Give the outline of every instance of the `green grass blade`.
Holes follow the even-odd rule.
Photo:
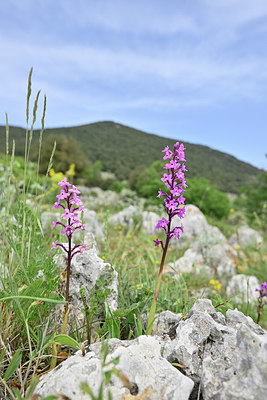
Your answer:
[[[18,367],[20,363],[22,356],[21,350],[19,349],[12,358],[10,363],[4,375],[4,380],[7,381],[14,373]]]
[[[45,298],[40,297],[36,297],[20,295],[15,295],[13,296],[9,296],[1,298],[0,297],[0,301],[10,300],[15,299],[23,299],[39,301],[54,303],[59,304],[64,304],[67,302],[64,300],[60,300]]]
[[[76,349],[80,349],[81,346],[80,345],[76,340],[67,335],[63,334],[58,334],[53,338],[53,342],[54,342],[60,345],[65,345]]]
[[[33,69],[33,67],[31,67],[29,74],[28,81],[28,85],[27,98],[26,115],[26,121],[28,125],[29,117],[29,105],[31,93],[31,80]]]

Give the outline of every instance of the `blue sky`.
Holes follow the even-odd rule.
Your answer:
[[[104,120],[111,120],[159,135],[205,145],[225,152],[261,168],[267,169],[267,62],[267,0],[161,0],[134,1],[120,0],[0,0],[0,124],[5,124],[5,111],[11,125],[25,126],[25,109],[28,72],[33,65],[33,94],[39,89],[47,95],[46,127],[74,126]]]

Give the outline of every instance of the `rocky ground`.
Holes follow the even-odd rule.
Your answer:
[[[119,399],[184,400],[188,399],[223,400],[261,400],[266,397],[267,385],[267,332],[238,310],[228,310],[225,316],[218,311],[209,299],[198,299],[187,316],[173,313],[167,310],[157,315],[151,336],[140,336],[132,340],[109,339],[107,362],[119,357],[117,368],[120,374],[112,374],[110,382],[105,386],[103,399],[108,399],[108,390],[110,390],[113,400]],[[165,266],[164,273],[174,277],[184,272],[199,274],[204,272],[211,277],[218,277],[227,290],[227,296],[235,296],[237,303],[244,301],[252,303],[258,299],[255,289],[261,286],[256,277],[236,273],[237,248],[241,248],[251,244],[259,248],[263,243],[263,239],[259,233],[245,225],[241,226],[231,238],[227,239],[217,227],[209,225],[205,217],[199,209],[192,205],[187,205],[184,221],[184,235],[175,245],[186,250],[182,256],[174,262]],[[104,241],[104,226],[99,221],[96,211],[88,208],[97,202],[101,203],[101,191],[96,191],[92,196],[92,191],[87,193],[84,202],[87,206],[85,216],[87,250],[82,254],[77,255],[73,261],[70,288],[71,310],[76,319],[83,318],[79,311],[82,307],[78,289],[83,285],[89,295],[97,280],[101,275],[107,280],[111,291],[107,300],[111,310],[116,310],[118,301],[118,282],[116,268],[100,258],[94,237]],[[81,389],[81,383],[86,382],[97,397],[103,377],[101,343],[92,343],[84,356],[80,350],[41,378],[35,392],[43,396],[58,392],[72,399],[89,399]],[[132,229],[136,217],[141,218],[141,228],[146,235],[155,235],[155,226],[160,217],[155,212],[143,211],[142,207],[129,204],[121,211],[110,216],[108,223],[112,225],[123,225],[127,228]],[[45,211],[41,217],[44,230],[48,229],[56,214]],[[58,260],[58,264],[63,271],[65,263],[63,257]],[[114,365],[110,364],[104,368],[105,372]],[[118,201],[115,193],[110,201]]]

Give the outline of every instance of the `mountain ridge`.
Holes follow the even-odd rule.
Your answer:
[[[101,121],[88,124],[84,124],[72,127],[52,128],[45,129],[43,138],[47,135],[53,134],[58,136],[63,135],[71,137],[77,141],[80,147],[90,161],[94,162],[100,160],[104,170],[113,172],[119,180],[128,179],[136,168],[151,166],[152,162],[162,159],[162,150],[167,144],[171,148],[176,141],[183,142],[187,149],[186,153],[188,173],[187,177],[203,177],[209,179],[217,188],[226,192],[230,192],[237,193],[241,186],[245,185],[248,180],[253,180],[262,170],[244,161],[239,160],[235,157],[226,153],[213,149],[207,145],[195,144],[188,142],[181,138],[173,139],[161,136],[157,134],[149,133],[112,121]],[[10,140],[14,139],[16,143],[17,155],[24,155],[25,128],[10,126],[9,132]],[[5,152],[5,126],[0,126],[0,151]],[[33,146],[39,138],[39,130],[34,130],[33,137]]]

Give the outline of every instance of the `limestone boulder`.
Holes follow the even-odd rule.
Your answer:
[[[96,210],[101,206],[110,207],[115,206],[118,204],[119,198],[119,194],[113,191],[109,190],[102,190],[102,189],[98,187],[94,187],[90,188],[82,186],[79,186],[78,189],[80,190],[81,194],[80,196],[82,200],[85,207],[91,210]]]
[[[110,216],[109,221],[108,221],[110,225],[115,226],[123,226],[127,228],[127,229],[131,229],[135,226],[134,225],[133,217],[139,215],[140,213],[139,209],[136,207],[132,205],[130,205],[130,206],[117,213]]]
[[[230,277],[234,275],[236,270],[235,267],[235,259],[236,261],[235,250],[228,243],[224,243],[222,244],[215,244],[208,247],[202,248],[202,252],[204,256],[205,261],[210,267],[213,272],[217,274],[217,276],[223,280],[227,281]]]
[[[183,315],[180,313],[181,314],[176,314],[172,312],[167,310],[160,313],[156,315],[153,325],[152,330],[152,335],[155,336],[167,335],[172,336],[176,329]]]
[[[249,246],[253,246],[257,248],[261,246],[263,243],[263,237],[255,230],[245,225],[244,225],[239,228],[238,229],[236,234],[232,235],[230,239],[230,243],[234,246],[239,246],[242,248]]]
[[[194,380],[196,392],[199,389],[204,400],[259,399],[264,398],[267,388],[267,333],[248,317],[236,310],[228,310],[225,317],[214,308],[210,300],[204,299],[199,299],[189,312],[189,318],[180,321],[176,329],[176,337],[165,344],[163,355],[171,362],[175,362],[183,366],[184,373]]]
[[[71,266],[70,285],[70,289],[69,294],[71,303],[81,308],[83,308],[79,292],[82,285],[84,286],[86,291],[86,297],[89,298],[93,287],[95,286],[96,282],[101,276],[105,277],[106,284],[111,292],[107,299],[108,304],[111,310],[113,311],[117,309],[118,297],[118,274],[112,265],[106,262],[101,258],[99,257],[96,243],[93,235],[86,235],[86,249],[82,254],[78,254],[73,258]],[[67,259],[64,253],[63,255],[65,263],[66,266]],[[61,266],[62,264],[62,258],[61,260]]]
[[[85,235],[88,232],[92,233],[97,239],[103,241],[104,239],[104,229],[103,224],[99,223],[97,214],[94,210],[90,210],[86,209],[83,215],[85,228]]]
[[[84,286],[86,298],[90,305],[90,297],[96,286],[97,281],[102,277],[103,290],[107,289],[108,291],[106,301],[111,311],[116,310],[118,305],[118,274],[112,265],[99,257],[96,243],[93,235],[88,233],[86,237],[86,242],[87,248],[82,254],[78,254],[72,258],[69,291],[69,303],[70,312],[69,319],[69,326],[73,323],[78,323],[79,326],[85,326],[85,319],[84,315],[81,311],[84,307],[81,299],[80,290],[81,286]],[[67,257],[65,253],[63,253],[56,257],[56,263],[59,269],[62,280],[62,290],[65,294]],[[57,322],[58,326],[61,326],[64,306],[56,306],[55,317],[55,323]],[[103,304],[99,304],[99,318],[103,318]]]
[[[182,240],[193,240],[200,237],[202,234],[208,230],[208,224],[204,215],[199,208],[193,205],[186,205],[185,207],[186,211],[183,220],[176,216],[172,219],[171,229],[182,224],[184,227],[183,235],[182,233],[181,237]]]
[[[154,212],[148,211],[143,211],[142,216],[142,224],[141,228],[146,235],[152,235],[156,234],[155,227],[161,218],[159,215]]]
[[[173,263],[169,263],[167,269],[165,269],[165,273],[167,271],[172,274],[181,273],[193,273],[191,272],[200,273],[202,271],[206,272],[210,274],[211,272],[210,268],[206,265],[203,257],[202,254],[196,251],[191,248],[190,248],[185,251],[185,252],[183,256],[175,262]]]
[[[105,387],[103,399],[108,399],[108,390],[110,390],[113,400],[141,399],[160,400],[188,400],[194,384],[192,380],[185,376],[161,356],[162,348],[162,344],[158,338],[150,336],[141,336],[136,339],[131,341],[123,341],[116,339],[109,339],[109,353],[106,361],[109,362],[118,357],[119,362],[116,367],[128,381],[126,386],[125,379],[121,379],[117,376],[113,374],[109,384]],[[80,388],[81,383],[85,382],[89,385],[93,392],[94,396],[98,396],[101,383],[103,379],[103,375],[101,367],[101,343],[96,343],[91,346],[90,351],[83,357],[80,351],[62,363],[56,368],[40,378],[40,381],[35,389],[35,393],[42,396],[57,393],[67,396],[72,399],[87,400],[88,396]],[[107,370],[112,368],[112,364],[104,369]]]
[[[53,221],[54,221],[56,217],[58,221],[60,218],[60,214],[59,212],[45,211],[41,214],[41,222],[44,233],[51,232],[52,228]]]
[[[258,296],[258,292],[255,290],[260,288],[260,284],[258,280],[255,276],[249,276],[242,274],[237,274],[232,277],[228,284],[227,289],[227,296],[230,297],[234,296],[233,300],[238,304],[245,303],[249,303],[253,304],[253,303],[257,302]]]
[[[217,244],[221,244],[226,243],[227,240],[220,230],[217,227],[209,225],[203,213],[197,206],[193,205],[186,205],[185,208],[186,211],[183,219],[176,217],[173,218],[171,226],[171,229],[182,224],[184,226],[184,230],[179,240],[172,240],[172,245],[176,247],[182,247],[187,244],[188,244],[196,250],[200,252],[205,247]]]
[[[198,383],[200,382],[202,373],[202,359],[212,353],[220,358],[227,355],[232,356],[233,348],[235,344],[235,339],[234,330],[214,320],[211,315],[213,312],[209,305],[205,311],[196,311],[192,312],[190,318],[187,320],[180,322],[176,330],[176,337],[172,342],[167,344],[165,354],[170,362],[177,362],[185,367],[186,374]]]

